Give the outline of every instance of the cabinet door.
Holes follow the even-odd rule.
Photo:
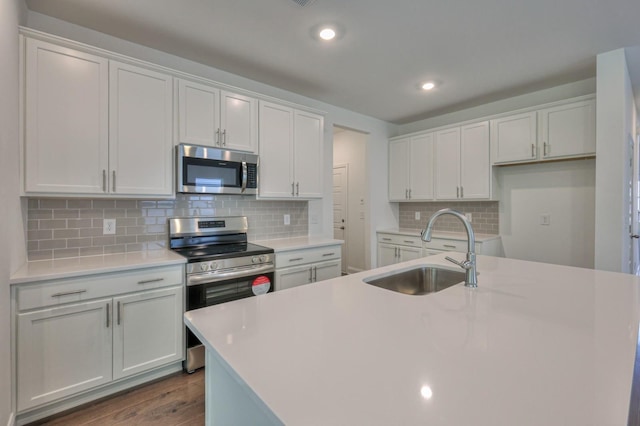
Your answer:
[[[294,196],[293,162],[293,109],[276,104],[265,102],[259,102],[259,150],[260,154],[259,185],[259,197],[264,198],[290,198]]]
[[[422,249],[420,248],[403,247],[399,247],[399,262],[409,261],[410,260],[414,260],[422,257]]]
[[[543,158],[550,158],[565,157],[595,154],[595,100],[587,100],[540,110],[541,125],[540,138],[542,149]]]
[[[279,291],[298,286],[311,283],[313,278],[313,271],[311,265],[303,265],[305,266],[292,267],[290,268],[276,269],[275,274],[275,291]]]
[[[341,276],[341,260],[335,261],[330,261],[318,263],[314,265],[314,278],[315,282],[321,281],[334,278]]]
[[[322,171],[323,161],[323,117],[315,114],[301,111],[295,111],[294,126],[294,163],[295,167],[294,174],[296,186],[296,196],[303,198],[322,198],[323,192],[323,175]]]
[[[102,193],[106,186],[103,182],[103,170],[108,170],[108,63],[106,59],[32,39],[26,39],[25,74],[25,192],[74,193],[94,194]]]
[[[436,133],[435,148],[436,154],[435,159],[436,181],[436,192],[435,190],[436,199],[459,199],[460,158],[460,128],[454,128],[452,129],[444,130]]]
[[[378,259],[378,267],[381,267],[395,264],[399,262],[398,255],[398,248],[396,245],[386,244],[380,243],[382,244],[378,244],[378,251],[377,255]]]
[[[493,163],[505,163],[532,160],[537,158],[536,129],[536,112],[529,112],[491,120],[491,149],[493,153]]]
[[[184,327],[182,322],[183,304],[183,287],[174,287],[166,289],[143,292],[115,298],[113,300],[115,310],[114,314],[113,353],[113,373],[114,379],[118,379],[142,372],[183,358],[183,333]]]
[[[409,199],[414,200],[432,200],[434,197],[434,148],[433,133],[417,136],[411,139],[409,160],[404,166],[409,172]]]
[[[221,146],[226,149],[237,150],[251,152],[256,152],[258,147],[257,114],[257,100],[250,97],[229,92],[221,91],[220,118],[220,128],[222,132],[220,136]]]
[[[219,121],[220,113],[220,93],[219,89],[209,86],[185,80],[179,80],[178,85],[178,134],[180,142],[215,147],[217,147],[220,141],[220,125]]]
[[[460,198],[469,199],[490,199],[490,176],[491,169],[489,153],[489,123],[485,121],[480,123],[473,124],[461,127],[460,178]]]
[[[164,74],[126,64],[110,61],[110,110],[109,163],[110,167],[109,180],[110,192],[129,195],[172,195],[172,189],[172,119],[172,77]]]
[[[389,141],[389,201],[405,201],[408,199],[409,179],[409,148],[410,140],[408,139]]]
[[[95,301],[17,314],[17,404],[20,411],[86,390],[111,381],[112,377],[112,316],[111,299],[104,299]]]

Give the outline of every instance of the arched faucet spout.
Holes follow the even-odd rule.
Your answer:
[[[468,241],[468,248],[465,262],[459,262],[447,256],[446,259],[465,269],[466,277],[465,286],[474,288],[477,287],[476,254],[475,256],[475,236],[471,224],[463,214],[455,210],[449,208],[445,208],[438,211],[431,216],[425,229],[421,235],[422,240],[427,242],[431,240],[433,226],[437,218],[445,214],[449,214],[454,216],[461,220],[466,230]]]

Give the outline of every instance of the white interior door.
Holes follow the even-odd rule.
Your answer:
[[[346,273],[348,265],[347,262],[348,242],[347,238],[348,232],[346,231],[348,190],[348,165],[338,165],[333,167],[333,228],[334,238],[345,241],[342,248],[342,260],[341,265],[342,273]]]
[[[640,275],[640,153],[638,148],[640,147],[640,137],[637,137],[637,143],[634,147],[634,142],[631,137],[629,142],[630,158],[634,159],[629,164],[630,169],[629,192],[630,200],[629,211],[630,245],[631,243],[630,254],[630,272],[636,275]]]

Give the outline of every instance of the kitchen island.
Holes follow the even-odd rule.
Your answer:
[[[207,424],[364,425],[627,425],[637,343],[640,300],[640,278],[629,275],[478,255],[478,289],[471,289],[459,284],[436,293],[420,296],[401,294],[364,283],[363,279],[426,264],[452,267],[442,254],[261,296],[187,312],[184,321],[207,347]],[[464,254],[448,253],[460,261]]]

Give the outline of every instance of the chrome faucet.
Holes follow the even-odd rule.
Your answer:
[[[456,264],[465,270],[466,275],[465,286],[475,288],[477,287],[476,256],[475,251],[475,236],[471,225],[467,218],[461,213],[455,210],[449,208],[445,208],[438,211],[431,216],[425,229],[421,234],[422,240],[427,242],[431,241],[432,229],[437,218],[445,214],[450,214],[461,220],[466,230],[468,241],[468,249],[465,262],[460,262],[448,256],[444,259]]]

